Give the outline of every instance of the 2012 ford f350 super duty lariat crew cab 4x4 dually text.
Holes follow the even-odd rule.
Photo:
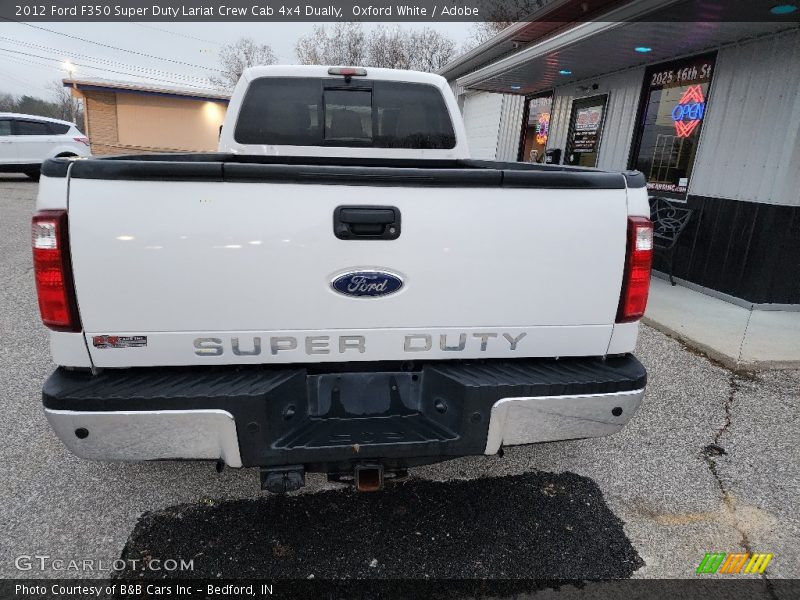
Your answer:
[[[632,355],[648,292],[653,237],[644,180],[640,173],[470,160],[458,106],[445,80],[437,75],[381,69],[273,66],[247,69],[234,91],[222,130],[219,153],[154,155],[47,161],[43,168],[32,240],[39,304],[57,367],[43,387],[46,416],[62,442],[78,456],[101,460],[217,459],[231,466],[260,467],[264,489],[279,491],[302,486],[306,472],[326,472],[335,480],[354,480],[359,490],[375,489],[414,466],[459,456],[497,453],[503,446],[605,435],[618,431],[636,411],[644,394],[646,372]]]

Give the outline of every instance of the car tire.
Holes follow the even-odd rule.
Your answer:
[[[25,172],[25,175],[29,178],[34,181],[39,181],[40,177],[41,174],[39,170],[35,170],[37,171],[29,171]]]

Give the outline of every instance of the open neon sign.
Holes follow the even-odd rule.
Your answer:
[[[686,89],[678,103],[673,109],[671,115],[675,125],[677,138],[686,138],[690,136],[703,119],[705,108],[705,100],[701,85],[692,85]]]

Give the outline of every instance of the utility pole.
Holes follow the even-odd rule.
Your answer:
[[[71,120],[74,123],[76,119],[76,103],[71,91],[69,93],[70,102]],[[68,72],[70,80],[73,80],[73,77],[75,69],[74,65],[68,61],[63,62],[63,68]]]

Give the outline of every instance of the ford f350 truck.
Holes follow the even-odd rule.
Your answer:
[[[471,160],[457,104],[444,78],[432,74],[368,68],[278,67],[248,68],[232,95],[217,153],[154,155],[47,161],[43,168],[32,236],[35,276],[42,319],[48,329],[56,369],[43,386],[44,412],[57,435],[72,452],[84,458],[107,460],[212,459],[233,467],[259,467],[263,489],[282,492],[303,485],[306,472],[325,472],[334,480],[354,482],[359,490],[373,490],[412,467],[460,456],[498,453],[503,446],[607,435],[618,431],[636,411],[644,395],[646,371],[632,354],[648,293],[653,238],[644,179],[640,173]]]

